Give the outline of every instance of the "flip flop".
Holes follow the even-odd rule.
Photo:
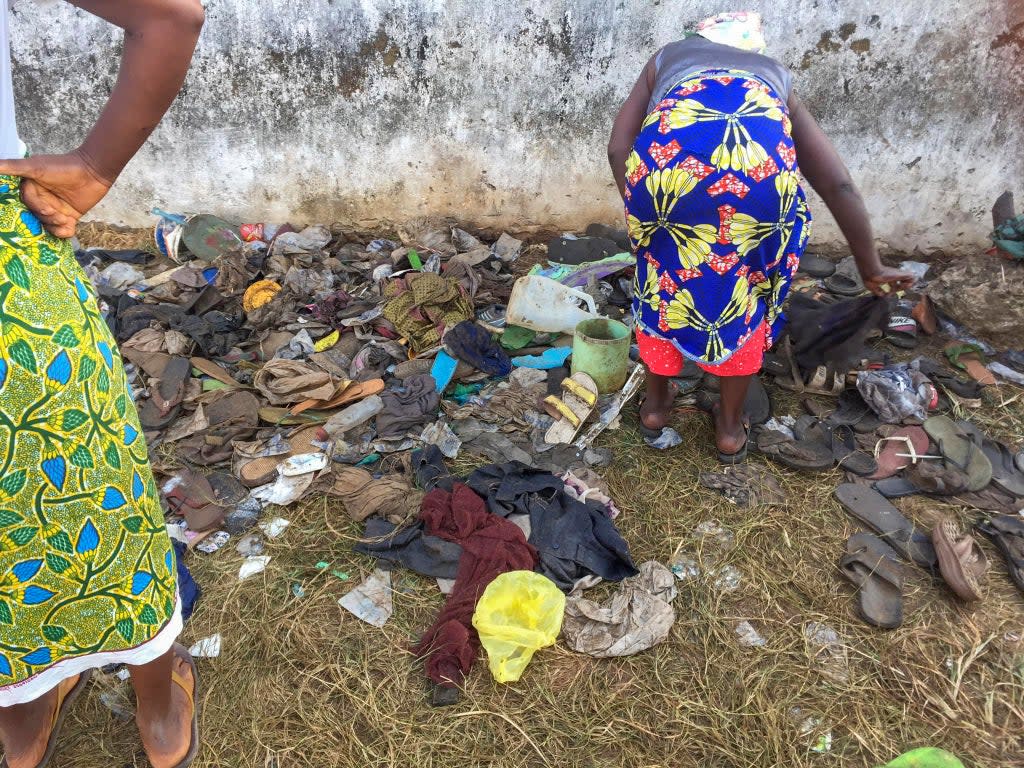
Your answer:
[[[940,386],[958,396],[966,399],[975,400],[981,397],[982,387],[978,382],[972,379],[963,379],[952,374],[937,362],[929,358],[918,358],[917,363],[919,370],[923,373],[935,384]]]
[[[928,454],[929,440],[927,433],[919,426],[909,426],[897,429],[890,436],[880,439],[876,445],[875,454],[877,469],[870,477],[877,480],[891,477]]]
[[[814,472],[830,470],[834,465],[835,460],[829,447],[821,439],[795,439],[784,433],[766,429],[758,429],[754,441],[747,441],[750,449],[755,450],[771,460],[793,469]]]
[[[976,523],[975,529],[990,539],[1003,556],[1010,578],[1020,591],[1024,592],[1024,519],[1018,516],[1010,515],[999,515]]]
[[[745,399],[743,409],[744,419],[750,427],[755,427],[765,423],[772,417],[772,406],[771,399],[759,376],[752,377]],[[717,388],[717,377],[706,377],[704,381],[705,388],[697,392],[696,403],[697,407],[706,412],[710,413],[720,399]]]
[[[374,379],[362,382],[351,382],[332,398],[328,400],[307,400],[293,406],[289,411],[292,416],[297,416],[308,410],[326,410],[335,409],[356,402],[372,395],[378,394],[384,390],[385,386],[383,379]]]
[[[932,530],[932,539],[938,559],[940,573],[945,581],[958,596],[966,601],[977,601],[983,598],[983,590],[981,584],[988,570],[988,560],[972,536],[963,533],[956,521],[950,518],[945,518]]]
[[[261,420],[275,426],[288,426],[318,424],[326,422],[331,414],[320,411],[307,411],[294,416],[287,407],[268,406],[258,409],[258,415]]]
[[[160,408],[152,398],[148,398],[141,406],[138,411],[140,425],[146,430],[157,430],[162,429],[172,423],[179,416],[181,408],[180,405],[176,405],[166,412],[161,412]]]
[[[208,478],[188,468],[181,470],[179,482],[164,496],[172,513],[183,516],[190,530],[198,533],[210,530],[218,526],[223,520],[231,505],[230,501],[219,498]]]
[[[934,335],[938,329],[938,322],[934,306],[928,295],[923,295],[911,312],[911,316],[917,323],[921,331],[928,335]]]
[[[988,458],[965,430],[947,417],[939,415],[931,417],[924,422],[923,427],[927,434],[939,446],[939,452],[955,466],[965,472],[970,480],[966,490],[973,492],[981,490],[991,482],[993,474],[992,464]]]
[[[319,441],[321,427],[314,425],[298,427],[287,436],[289,450],[284,453],[271,456],[264,456],[237,464],[236,469],[239,479],[243,485],[249,488],[259,487],[273,481],[278,475],[278,467],[291,457],[323,451],[313,441]]]
[[[858,449],[853,428],[848,425],[832,425],[825,422],[819,422],[820,429],[824,436],[825,442],[831,449],[838,466],[860,476],[866,476],[873,475],[878,469],[878,463],[872,456]]]
[[[210,377],[230,387],[236,388],[242,386],[239,382],[232,377],[229,372],[217,363],[202,357],[191,357],[190,362],[191,366],[202,374]]]
[[[937,564],[937,556],[929,536],[915,527],[899,510],[875,490],[868,486],[850,483],[839,485],[834,494],[835,497],[851,516],[874,530],[884,541],[895,549],[904,559],[922,566],[933,571]]]
[[[899,301],[890,316],[886,326],[885,339],[894,346],[905,349],[914,349],[918,344],[918,328],[916,320],[912,317],[913,307],[908,301]]]
[[[868,533],[858,533],[847,539],[846,553],[839,562],[839,568],[842,575],[858,587],[857,596],[857,607],[859,615],[868,623],[881,628],[890,629],[899,627],[903,620],[902,590],[904,574],[904,568],[898,560],[898,553],[876,536]]]
[[[831,292],[844,297],[854,297],[858,296],[865,291],[864,285],[859,279],[855,279],[843,274],[836,274],[832,275],[825,280],[825,287]]]
[[[592,378],[586,373],[580,372],[562,380],[562,397],[551,395],[544,399],[544,404],[550,415],[558,414],[559,418],[548,430],[545,436],[545,442],[549,444],[566,444],[571,442],[596,406],[598,395],[598,387]]]
[[[833,397],[838,397],[846,387],[846,374],[837,370],[831,366],[820,366],[806,376],[802,373],[791,354],[789,354],[789,375],[776,375],[776,383],[782,388],[793,392],[817,394]],[[791,350],[787,338],[785,346],[786,350]]]
[[[163,373],[155,390],[151,392],[151,399],[161,414],[166,414],[182,402],[188,381],[191,377],[191,364],[188,358],[177,356],[171,358],[164,369]]]
[[[58,700],[51,724],[50,732],[47,743],[47,747],[42,759],[35,768],[45,768],[49,763],[55,753],[60,733],[71,706],[81,694],[91,678],[92,670],[80,673],[78,681],[63,697],[58,689]],[[0,762],[0,768],[10,768],[7,759],[3,758]]]
[[[745,417],[743,425],[745,433],[745,439],[743,444],[739,450],[732,453],[726,453],[716,449],[718,460],[722,465],[729,466],[734,466],[744,463],[747,457],[750,438],[751,426]],[[715,401],[712,405],[709,415],[712,417],[712,426],[715,427],[714,422],[715,416],[720,409],[720,401]]]
[[[797,272],[809,275],[818,278],[827,278],[835,274],[836,268],[835,263],[815,254],[804,253],[801,257],[797,268]]]
[[[191,739],[189,750],[181,761],[174,766],[174,768],[188,768],[197,756],[200,744],[199,727],[200,706],[198,700],[200,689],[200,682],[196,663],[188,651],[182,645],[175,643],[172,650],[177,657],[187,662],[191,669],[193,681],[190,691],[188,681],[176,672],[172,672],[172,683],[178,686],[185,692],[192,707]]]
[[[946,356],[954,367],[966,371],[970,377],[983,386],[991,386],[997,383],[994,374],[985,367],[984,351],[978,345],[966,343],[954,343],[947,346],[944,350]]]
[[[1007,492],[1017,497],[1024,497],[1024,473],[1017,468],[1014,453],[1004,444],[988,437],[974,425],[967,421],[959,420],[956,423],[981,449],[992,465],[993,471],[992,482]]]

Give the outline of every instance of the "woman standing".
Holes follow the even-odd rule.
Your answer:
[[[0,297],[0,734],[9,768],[35,768],[50,760],[67,709],[85,684],[91,670],[107,664],[128,664],[137,698],[137,721],[146,753],[155,768],[188,765],[198,749],[194,701],[196,682],[192,661],[175,640],[182,627],[175,564],[136,411],[115,342],[98,310],[93,288],[75,260],[69,241],[80,218],[99,202],[162,117],[181,87],[203,22],[204,12],[198,0],[77,0],[72,3],[126,30],[120,73],[105,109],[81,146],[68,154],[27,157],[17,135],[10,70],[6,0],[0,18]]]
[[[723,13],[699,24],[697,34],[666,46],[650,59],[616,119],[609,144],[609,157],[617,185],[625,201],[629,233],[637,259],[634,312],[640,354],[650,373],[641,418],[646,427],[659,430],[666,424],[674,395],[668,380],[679,373],[686,357],[721,378],[721,401],[714,414],[719,459],[727,464],[742,461],[746,454],[746,431],[742,409],[751,377],[761,369],[764,353],[782,328],[782,306],[809,235],[810,218],[797,166],[826,203],[848,241],[866,287],[881,294],[885,284],[908,288],[911,276],[881,266],[865,206],[837,152],[792,90],[792,76],[782,64],[766,56],[757,13]]]

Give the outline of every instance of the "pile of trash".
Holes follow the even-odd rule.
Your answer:
[[[534,572],[562,597],[556,622],[576,649],[600,655],[631,654],[665,638],[674,616],[665,591],[672,574],[657,563],[635,567],[613,521],[618,511],[596,469],[611,462],[610,451],[592,447],[597,434],[619,425],[619,413],[641,386],[644,370],[631,357],[630,329],[622,320],[631,298],[626,234],[598,226],[588,237],[558,237],[547,246],[547,260],[516,272],[524,244],[506,233],[488,243],[459,228],[402,232],[397,240],[356,241],[323,226],[236,225],[208,214],[188,217],[157,211],[156,252],[79,250],[75,254],[97,288],[103,312],[119,344],[166,509],[169,529],[182,550],[210,555],[231,545],[241,555],[240,580],[266,569],[265,540],[285,534],[287,508],[313,495],[334,497],[340,513],[366,526],[358,551],[378,560],[380,568],[342,599],[341,606],[371,624],[382,625],[392,613],[391,567],[402,566],[435,579],[449,597],[444,610],[419,644],[440,703],[455,695],[479,648],[474,609],[483,589],[501,573]],[[607,609],[582,598],[582,590],[603,580],[623,582],[623,598]],[[629,635],[635,604],[646,616],[652,604],[661,605],[658,631],[637,641]],[[466,453],[494,462],[457,481],[449,477],[445,462]]]
[[[900,266],[918,278],[913,290],[887,299],[867,295],[851,256],[838,263],[810,254],[802,260],[788,304],[789,328],[773,352],[766,356],[764,371],[778,387],[802,395],[803,414],[776,414],[761,379],[753,379],[745,409],[750,422],[749,451],[790,469],[816,473],[839,467],[848,478],[834,493],[849,515],[869,530],[851,536],[839,561],[839,572],[857,587],[857,611],[867,623],[888,629],[903,622],[902,587],[908,564],[926,569],[965,601],[982,600],[989,563],[981,547],[951,513],[924,529],[906,517],[890,500],[920,494],[978,511],[974,530],[990,539],[1003,556],[1011,580],[1024,591],[1024,451],[994,439],[964,415],[995,401],[1002,386],[1024,386],[1024,352],[1007,348],[1000,356],[986,341],[976,338],[949,316],[942,279],[929,281],[929,265],[906,261]],[[702,474],[699,481],[740,505],[780,503],[781,491],[776,478],[762,466],[751,464]],[[698,406],[710,411],[718,397],[716,378],[683,372],[681,391],[688,392]],[[695,566],[685,558],[672,565],[677,574],[693,575]],[[919,353],[926,346],[942,350],[942,360]],[[1005,265],[1007,271],[1022,269],[1017,265]]]
[[[636,566],[614,522],[619,511],[598,471],[613,457],[593,442],[605,430],[619,427],[623,407],[639,392],[644,376],[630,328],[633,258],[624,232],[593,224],[584,237],[565,236],[531,247],[505,233],[490,243],[455,227],[399,232],[396,239],[359,240],[325,226],[236,225],[209,215],[186,217],[157,211],[156,254],[137,251],[78,250],[121,350],[167,510],[168,527],[181,550],[212,554],[232,545],[241,557],[240,580],[266,569],[265,541],[286,533],[286,508],[314,495],[336,498],[338,510],[365,528],[355,549],[378,563],[373,573],[340,600],[341,607],[374,626],[384,626],[393,612],[392,569],[402,567],[437,581],[446,604],[413,650],[425,660],[435,705],[453,704],[482,644],[497,680],[517,680],[533,652],[562,638],[571,649],[598,657],[634,654],[665,640],[675,620],[676,583],[703,576],[718,592],[739,589],[743,574],[710,554],[710,543],[730,547],[731,535],[712,520],[698,527],[691,542],[704,554],[680,551],[669,567],[653,561]],[[1013,579],[1024,590],[1024,457],[955,415],[981,405],[985,389],[1004,381],[1024,385],[1024,353],[1007,349],[1001,357],[948,316],[926,264],[903,263],[919,277],[916,292],[886,300],[867,295],[853,263],[806,255],[789,301],[790,330],[764,364],[778,386],[805,395],[803,415],[777,415],[761,379],[755,376],[747,400],[750,452],[799,471],[846,470],[849,481],[835,492],[850,514],[873,531],[850,537],[840,571],[857,586],[860,615],[879,627],[900,625],[905,562],[939,573],[965,599],[979,598],[987,564],[976,543],[947,518],[927,536],[887,500],[916,493],[945,497],[983,512],[978,527],[1004,554]],[[741,506],[785,503],[779,480],[761,463],[702,473],[699,481]],[[718,397],[717,379],[688,363],[675,382],[682,401],[711,412]],[[642,430],[650,448],[671,451],[684,439],[668,426],[659,431]],[[945,335],[944,361],[913,354],[924,336]],[[447,463],[465,453],[489,463],[462,477],[452,476]],[[583,595],[602,580],[620,585],[603,604]],[[735,627],[743,646],[767,643],[751,625]],[[898,363],[877,341],[912,359]]]

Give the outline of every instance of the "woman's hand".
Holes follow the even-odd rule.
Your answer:
[[[79,220],[107,194],[111,184],[94,171],[78,151],[61,155],[41,155],[19,160],[0,161],[0,174],[22,177],[20,189],[22,200],[26,207],[37,216],[50,234],[59,238],[69,238],[74,235]]]
[[[914,282],[914,275],[880,265],[866,274],[861,275],[863,281],[868,290],[876,296],[884,296],[894,292],[910,289]],[[888,292],[884,286],[888,286]]]

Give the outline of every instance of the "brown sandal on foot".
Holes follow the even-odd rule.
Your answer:
[[[35,768],[45,768],[55,753],[58,739],[64,722],[72,704],[80,696],[91,676],[91,671],[87,671],[78,675],[78,681],[65,694],[61,694],[58,685],[57,704],[51,723],[46,750],[41,760]],[[0,768],[9,768],[8,762],[5,758],[0,761]]]
[[[174,654],[179,658],[187,662],[191,668],[192,676],[192,685],[190,690],[187,680],[175,672],[172,672],[172,683],[178,686],[185,692],[192,707],[191,740],[189,749],[185,756],[174,768],[188,768],[192,763],[197,755],[200,744],[199,729],[199,709],[198,698],[200,689],[198,672],[196,663],[188,651],[182,645],[175,643],[173,647]]]

